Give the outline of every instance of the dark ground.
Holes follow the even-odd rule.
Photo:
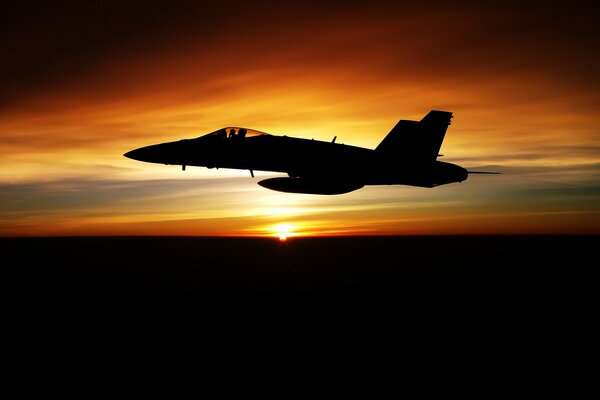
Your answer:
[[[599,237],[587,236],[487,237],[398,237],[292,238],[282,244],[275,239],[162,237],[50,238],[0,238],[6,299],[5,329],[15,333],[16,344],[92,347],[102,343],[156,343],[172,345],[191,340],[209,347],[218,343],[264,343],[275,341],[292,345],[309,340],[353,343],[353,347],[394,342],[407,348],[425,343],[441,346],[502,349],[535,348],[542,352],[567,351],[585,338],[598,316],[589,290]]]

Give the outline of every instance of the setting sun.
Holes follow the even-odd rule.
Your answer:
[[[273,230],[274,232],[274,236],[278,237],[280,241],[286,241],[288,237],[296,235],[293,232],[293,226],[289,224],[285,223],[282,224],[277,224],[279,225],[274,226]]]

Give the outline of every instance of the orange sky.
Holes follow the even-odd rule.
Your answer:
[[[289,235],[337,234],[600,233],[600,125],[599,30],[593,3],[578,3],[577,9],[534,2],[501,2],[502,6],[447,2],[408,7],[400,2],[305,2],[294,8],[275,2],[201,2],[130,3],[61,1],[36,8],[15,5],[1,17],[0,110],[0,235],[110,235],[114,234],[277,235],[283,224]],[[502,171],[501,176],[471,176],[466,182],[429,189],[400,186],[376,186],[339,196],[294,195],[269,191],[255,184],[266,172],[251,178],[248,172],[152,165],[123,158],[125,152],[144,145],[199,136],[227,125],[242,126],[271,133],[318,139],[374,148],[399,119],[419,119],[432,109],[451,110],[455,115],[442,148],[445,160],[473,169]]]

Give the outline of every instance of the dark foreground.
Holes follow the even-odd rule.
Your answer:
[[[590,305],[592,294],[586,290],[594,263],[594,250],[598,243],[598,237],[548,237],[376,237],[289,239],[285,244],[272,239],[148,237],[0,239],[5,284],[8,294],[9,326],[21,341],[70,343],[74,342],[91,344],[108,340],[146,340],[214,339],[235,341],[271,338],[289,340],[297,336],[352,338],[355,342],[391,339],[410,346],[411,340],[488,343],[492,345],[545,343],[555,348],[559,340],[576,340],[596,317]]]

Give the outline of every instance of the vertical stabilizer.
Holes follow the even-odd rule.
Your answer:
[[[452,112],[432,110],[420,121],[416,121],[400,120],[397,124],[377,147],[376,150],[386,157],[396,157],[406,162],[431,163],[436,160],[448,127],[452,117]]]

